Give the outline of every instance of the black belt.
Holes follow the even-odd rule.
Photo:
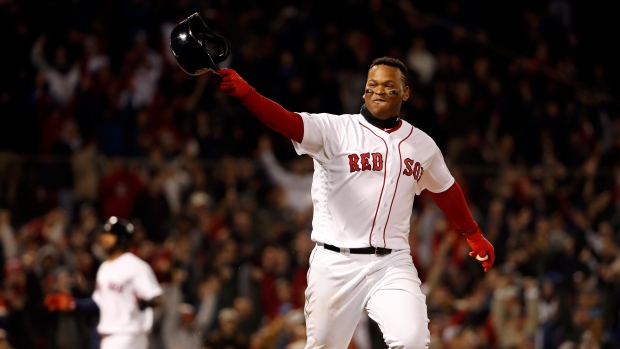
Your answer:
[[[393,251],[391,249],[379,247],[375,247],[353,248],[340,248],[332,245],[326,244],[318,244],[323,246],[325,249],[340,253],[341,252],[347,252],[351,254],[366,254],[385,255],[389,254]]]

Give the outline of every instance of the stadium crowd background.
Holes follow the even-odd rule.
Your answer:
[[[412,257],[423,281],[431,322],[432,348],[619,348],[620,336],[620,122],[609,57],[592,45],[592,27],[601,28],[574,0],[507,2],[453,0],[411,5],[409,1],[370,0],[316,1],[196,1],[97,0],[15,1],[0,1],[0,25],[4,46],[0,98],[0,348],[96,348],[96,315],[47,313],[42,304],[45,294],[64,290],[78,297],[90,296],[97,268],[104,257],[96,241],[101,222],[109,214],[129,218],[139,226],[131,250],[151,264],[166,290],[166,305],[158,311],[151,348],[262,348],[295,349],[304,347],[303,298],[308,256],[311,250],[310,159],[296,157],[290,142],[258,123],[237,101],[216,92],[209,76],[189,77],[177,67],[168,49],[168,34],[174,25],[196,11],[232,43],[232,56],[221,66],[230,66],[265,95],[292,111],[357,113],[370,60],[385,55],[401,58],[409,67],[413,98],[403,105],[403,117],[432,136],[444,152],[452,172],[465,191],[475,218],[496,249],[497,265],[487,274],[467,256],[468,246],[426,195],[416,198],[411,226]],[[374,323],[350,347],[360,349],[385,347]]]

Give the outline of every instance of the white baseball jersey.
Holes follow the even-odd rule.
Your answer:
[[[400,122],[398,129],[389,133],[368,123],[361,114],[343,115],[300,113],[305,128],[302,143],[292,141],[298,154],[309,154],[314,160],[314,174],[312,188],[312,196],[314,208],[312,240],[340,247],[351,248],[374,246],[398,250],[409,249],[408,237],[414,197],[426,189],[432,192],[441,192],[448,189],[454,181],[435,142],[425,133],[405,121]]]
[[[130,253],[125,253],[116,259],[102,263],[97,273],[96,288],[92,297],[100,309],[100,319],[97,329],[99,333],[107,335],[124,334],[137,334],[150,332],[153,321],[153,312],[150,307],[142,311],[138,308],[137,299],[150,300],[163,293],[150,266],[138,257]]]

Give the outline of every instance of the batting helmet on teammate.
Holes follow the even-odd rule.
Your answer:
[[[115,216],[111,216],[106,222],[103,227],[103,234],[111,234],[116,236],[116,249],[126,249],[128,244],[132,239],[135,228],[133,224],[128,221],[124,219],[120,219]]]
[[[102,248],[107,254],[107,260],[101,264],[97,272],[96,281],[96,287],[91,298],[74,299],[72,295],[65,293],[51,294],[46,297],[45,304],[49,311],[99,311],[99,321],[97,329],[102,338],[100,349],[148,349],[148,334],[151,330],[153,323],[153,308],[161,305],[163,291],[158,282],[150,265],[138,257],[127,251],[128,246],[133,236],[134,225],[126,220],[112,215],[103,226],[100,242]]]

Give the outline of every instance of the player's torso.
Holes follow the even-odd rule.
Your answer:
[[[137,300],[134,282],[135,274],[140,271],[138,257],[129,254],[125,254],[113,261],[109,261],[102,264],[97,273],[96,288],[97,297],[94,297],[97,304],[100,310],[100,320],[99,327],[105,333],[109,334],[126,331],[131,333],[134,332],[140,332],[144,324],[144,312],[140,311],[137,305]]]
[[[136,271],[136,266],[131,256],[123,255],[116,260],[103,263],[98,272],[97,279],[96,281],[98,290],[102,296],[105,296],[105,301],[122,302],[126,302],[130,301],[130,296],[133,296],[133,282],[132,277]]]
[[[433,155],[433,148],[428,146],[428,136],[404,121],[399,128],[390,134],[369,124],[361,115],[353,115],[338,126],[337,134],[340,145],[330,161],[322,164],[315,161],[315,175],[313,189],[313,197],[318,198],[326,196],[325,207],[319,209],[319,217],[315,221],[315,239],[342,247],[354,247],[375,246],[402,249],[408,248],[408,236],[413,202],[418,182],[424,172],[424,167]],[[335,229],[338,233],[332,234]]]

